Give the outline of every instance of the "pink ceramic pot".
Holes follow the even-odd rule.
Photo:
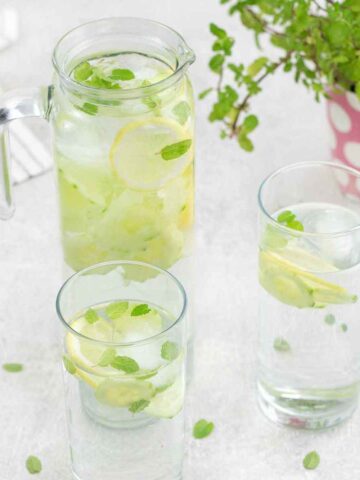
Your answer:
[[[360,171],[360,101],[353,92],[340,93],[330,92],[330,98],[327,102],[327,110],[331,133],[331,148],[333,160],[354,168]],[[352,176],[348,176],[345,172],[338,179],[342,189],[348,196],[354,196],[358,201],[360,196],[360,183]]]

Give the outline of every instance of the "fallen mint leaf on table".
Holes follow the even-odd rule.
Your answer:
[[[2,366],[4,370],[10,373],[17,373],[23,370],[23,365],[19,363],[6,363],[2,365]]]
[[[195,424],[193,428],[193,434],[194,438],[198,439],[202,439],[208,436],[213,432],[214,428],[214,424],[213,422],[209,422],[204,419],[202,419],[195,423]]]
[[[40,459],[35,456],[29,456],[26,461],[26,467],[27,469],[30,474],[36,474],[42,471],[42,465]]]
[[[348,328],[348,326],[344,323],[342,323],[340,327],[341,329],[344,333],[347,332]]]
[[[324,319],[325,323],[327,323],[329,325],[334,325],[336,320],[334,315],[332,314],[327,314]]]
[[[311,451],[304,457],[303,461],[303,465],[305,469],[309,470],[313,470],[317,468],[320,462],[320,458],[319,454],[315,451]]]
[[[289,344],[285,339],[281,337],[277,337],[274,341],[273,346],[274,349],[279,352],[289,352],[291,349]]]

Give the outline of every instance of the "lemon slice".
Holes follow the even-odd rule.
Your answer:
[[[358,297],[349,293],[345,288],[322,279],[313,274],[300,269],[295,265],[274,252],[266,251],[261,251],[259,258],[259,281],[263,288],[274,297],[283,303],[300,308],[317,308],[326,306],[328,304],[338,304],[355,303]]]
[[[129,187],[142,190],[155,190],[161,188],[165,183],[181,174],[191,160],[193,153],[193,144],[182,156],[169,160],[164,160],[160,152],[166,147],[191,138],[190,134],[178,123],[169,119],[157,117],[153,117],[145,120],[133,122],[127,125],[119,131],[112,145],[110,152],[110,160],[112,167],[120,179],[124,181]]]
[[[101,382],[97,387],[95,391],[95,398],[101,403],[114,407],[122,408],[131,406],[130,405],[134,402],[141,400],[148,400],[154,395],[154,388],[150,382],[130,379],[130,380],[110,378]]]
[[[178,378],[173,384],[160,393],[156,394],[152,399],[148,407],[143,411],[146,413],[153,416],[161,418],[166,418],[170,419],[174,417],[182,410],[184,401],[184,387],[182,379]]]
[[[68,354],[76,365],[85,369],[92,374],[106,374],[107,369],[97,365],[101,356],[107,347],[90,340],[83,339],[71,333],[67,333],[65,342]],[[111,325],[104,320],[100,320],[90,325],[83,316],[73,322],[70,326],[76,331],[91,339],[107,342],[114,341],[114,331]]]

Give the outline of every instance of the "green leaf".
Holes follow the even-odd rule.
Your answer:
[[[357,83],[355,88],[355,92],[358,99],[360,100],[360,81],[358,82]]]
[[[266,57],[260,57],[254,61],[249,65],[247,70],[249,75],[252,77],[255,77],[266,65],[268,61],[268,58]]]
[[[332,314],[327,314],[324,319],[325,323],[329,325],[334,325],[336,321],[335,316]]]
[[[96,105],[86,102],[80,107],[79,107],[81,110],[90,115],[96,115],[98,111],[98,107]]]
[[[147,407],[149,406],[150,402],[149,400],[141,399],[137,401],[132,402],[128,410],[132,413],[138,413],[142,411]]]
[[[198,96],[198,97],[201,101],[203,99],[210,94],[213,90],[214,89],[210,87],[210,88],[207,89],[201,92]]]
[[[133,308],[131,312],[131,316],[139,316],[144,315],[150,312],[151,310],[148,304],[139,304]]]
[[[182,125],[184,125],[187,121],[191,113],[191,109],[189,103],[185,101],[180,101],[172,110],[172,111],[176,118],[178,122]]]
[[[127,69],[118,69],[120,68],[112,70],[111,74],[109,78],[112,80],[116,80],[125,81],[133,80],[135,77],[134,73],[131,70]]]
[[[166,161],[173,160],[178,158],[187,153],[190,148],[192,143],[192,139],[187,139],[167,146],[163,148],[160,152],[162,158]]]
[[[208,436],[213,432],[214,428],[214,423],[208,421],[204,419],[202,419],[195,423],[195,424],[193,428],[193,434],[194,438],[198,439],[202,439]]]
[[[212,71],[216,73],[220,73],[222,69],[225,59],[224,55],[220,54],[216,54],[210,59],[209,66]]]
[[[346,0],[343,4],[344,9],[349,9],[353,11],[354,12],[360,12],[360,4],[359,0]]]
[[[129,357],[125,356],[116,356],[112,362],[111,361],[111,366],[116,369],[124,371],[126,373],[134,373],[138,371],[139,370],[139,366],[137,362],[133,359]]]
[[[42,469],[42,465],[41,462],[38,457],[34,456],[29,456],[26,461],[26,467],[29,473],[31,474],[35,474],[40,473]]]
[[[4,370],[10,373],[17,373],[23,370],[23,365],[19,363],[6,363],[2,365],[2,366]]]
[[[120,302],[115,302],[110,304],[106,307],[105,311],[108,317],[113,320],[118,318],[124,314],[127,310],[130,303],[123,301]]]
[[[252,152],[254,150],[254,146],[251,140],[245,134],[240,131],[240,133],[238,137],[238,142],[241,148],[246,151],[248,152]]]
[[[227,37],[227,34],[225,30],[219,27],[213,23],[210,23],[210,32],[217,37],[217,38],[222,39]]]
[[[340,326],[341,329],[344,333],[347,332],[348,328],[348,326],[344,323],[343,322]]]
[[[315,451],[311,451],[304,457],[303,461],[303,465],[305,469],[309,470],[313,470],[317,468],[320,462],[320,458],[319,454]]]
[[[92,74],[93,73],[93,69],[89,62],[86,61],[77,66],[74,70],[74,76],[75,80],[79,82],[83,82],[89,78]]]
[[[162,345],[161,350],[161,357],[166,360],[170,361],[174,360],[178,357],[179,353],[179,348],[178,346],[175,342],[167,341]]]
[[[289,221],[287,224],[288,227],[294,230],[303,231],[304,231],[304,229],[303,225],[300,221],[296,220],[291,220],[293,221]]]
[[[63,358],[63,364],[65,368],[68,372],[69,374],[74,375],[76,372],[76,368],[74,364],[68,357],[64,355]]]
[[[338,21],[334,21],[329,24],[329,25],[327,29],[327,35],[331,43],[335,46],[340,46],[347,40],[349,33],[349,29],[348,25],[344,22]]]
[[[295,220],[296,216],[294,213],[289,210],[285,210],[278,215],[277,220],[278,222],[283,223],[287,223],[293,220]]]
[[[113,348],[107,348],[102,354],[98,362],[98,366],[102,367],[106,367],[110,365],[115,360],[116,354],[116,350]]]
[[[92,324],[99,320],[100,318],[97,312],[91,308],[86,311],[85,316],[86,321],[90,324]]]
[[[281,337],[276,337],[273,344],[273,348],[277,351],[282,353],[289,352],[291,349],[289,344],[285,339]]]
[[[251,132],[258,126],[259,122],[257,116],[253,115],[248,115],[244,120],[242,127],[242,131],[245,131],[246,135],[247,134]]]

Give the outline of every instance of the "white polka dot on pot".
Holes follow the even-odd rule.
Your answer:
[[[346,158],[350,164],[356,168],[360,168],[360,143],[356,142],[346,142],[344,146],[344,154]]]
[[[359,111],[360,111],[360,101],[354,93],[350,92],[346,92],[346,97],[349,104],[354,110]]]
[[[339,184],[344,187],[347,187],[349,183],[349,176],[347,172],[341,169],[334,169],[335,176]],[[336,160],[336,163],[340,165],[344,165],[344,163],[343,163],[338,160]]]
[[[334,125],[337,130],[343,133],[348,133],[351,129],[351,121],[350,117],[347,113],[341,106],[334,102],[330,102],[329,110],[331,119]]]

